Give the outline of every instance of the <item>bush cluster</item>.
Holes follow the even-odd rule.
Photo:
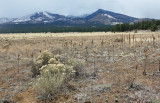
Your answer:
[[[44,98],[50,98],[57,94],[65,84],[66,83],[73,79],[75,78],[73,77],[80,75],[81,70],[84,68],[85,63],[83,60],[68,58],[64,58],[67,59],[63,61],[61,55],[54,55],[51,53],[47,51],[44,51],[43,53],[39,55],[33,63],[32,66],[32,71],[34,76],[37,76],[37,78],[35,82],[35,87],[39,94]]]

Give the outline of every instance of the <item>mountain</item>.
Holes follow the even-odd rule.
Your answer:
[[[46,24],[50,23],[48,24],[63,25],[67,25],[65,26],[71,25],[75,25],[79,24],[88,25],[88,24],[93,25],[97,24],[102,25],[113,25],[125,23],[130,23],[138,20],[140,19],[136,18],[121,14],[112,12],[110,11],[100,9],[95,12],[89,15],[75,16],[65,16],[57,14],[53,14],[46,11],[42,12],[38,12],[25,16],[18,18],[13,19],[3,18],[0,19],[0,24],[37,24],[39,23]]]
[[[90,15],[86,17],[86,21],[87,20],[91,22],[98,22],[102,23],[106,25],[112,25],[126,23],[132,22],[138,19],[133,17],[132,17],[117,13],[112,12],[105,10],[100,9]]]
[[[20,24],[18,23],[22,24],[31,23],[29,24],[43,23],[49,23],[57,21],[62,21],[60,20],[65,21],[67,21],[69,19],[64,16],[57,14],[53,14],[45,11],[43,12],[38,12],[22,17],[18,18],[12,21],[11,22],[11,23],[15,23]]]
[[[14,19],[15,18],[8,19],[10,18],[0,18],[0,24],[2,24],[13,21]]]

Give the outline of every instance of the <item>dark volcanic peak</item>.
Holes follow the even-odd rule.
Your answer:
[[[97,11],[87,16],[86,19],[88,20],[100,14],[106,14],[107,11],[106,11],[102,9],[98,9]]]
[[[108,19],[108,24],[109,22],[122,23],[126,23],[133,22],[133,21],[138,19],[133,17],[132,17],[121,14],[108,11],[106,10],[100,9],[98,10],[85,18],[90,21],[91,21],[95,20],[101,22],[105,22],[103,21],[104,19],[104,15],[105,17],[106,22]]]

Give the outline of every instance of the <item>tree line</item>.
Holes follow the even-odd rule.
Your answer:
[[[40,33],[44,32],[45,33],[49,32],[53,33],[66,32],[101,32],[104,31],[102,32],[112,31],[110,30],[114,27],[112,26],[97,25],[95,26],[86,25],[78,26],[57,26],[50,24],[17,24],[19,25],[13,24],[9,24],[11,25],[6,25],[0,26],[0,33]]]
[[[134,31],[141,30],[148,30],[155,31],[159,29],[160,25],[160,20],[156,20],[152,19],[154,20],[150,20],[139,22],[132,23],[128,24],[130,23],[123,24],[119,24],[114,26],[112,30],[114,32],[122,32],[136,30]]]
[[[148,30],[155,31],[159,29],[160,27],[160,20],[147,20],[149,21],[144,21],[132,23],[119,24],[114,26],[103,25],[97,24],[93,26],[93,24],[83,25],[70,25],[66,26],[62,25],[57,26],[57,24],[12,24],[0,25],[0,33],[40,33],[44,32],[45,33],[49,32],[53,33],[66,32],[106,32],[110,31],[115,32],[120,32],[131,31],[136,30],[134,31],[141,30]]]

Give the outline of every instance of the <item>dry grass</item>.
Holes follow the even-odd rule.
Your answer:
[[[156,101],[160,99],[160,81],[159,79],[160,75],[159,68],[160,46],[160,33],[158,32],[154,33],[150,32],[146,33],[145,32],[131,33],[100,33],[60,33],[54,34],[50,33],[44,34],[1,34],[0,37],[0,100],[5,101],[5,100],[25,103],[33,101],[36,102],[45,102],[47,101],[40,101],[37,96],[31,84],[32,80],[32,74],[30,70],[29,62],[35,59],[39,54],[45,50],[47,50],[55,54],[64,54],[68,57],[86,60],[85,75],[77,80],[70,83],[70,88],[75,88],[75,90],[68,91],[53,100],[48,102],[53,102],[62,103],[66,102],[70,103],[85,102],[90,102],[103,103],[108,101],[110,103],[117,101],[121,103],[140,102],[151,102]],[[145,68],[146,75],[143,75],[144,69]],[[147,62],[145,56],[145,55],[147,55]],[[138,68],[136,69],[137,64]]]

